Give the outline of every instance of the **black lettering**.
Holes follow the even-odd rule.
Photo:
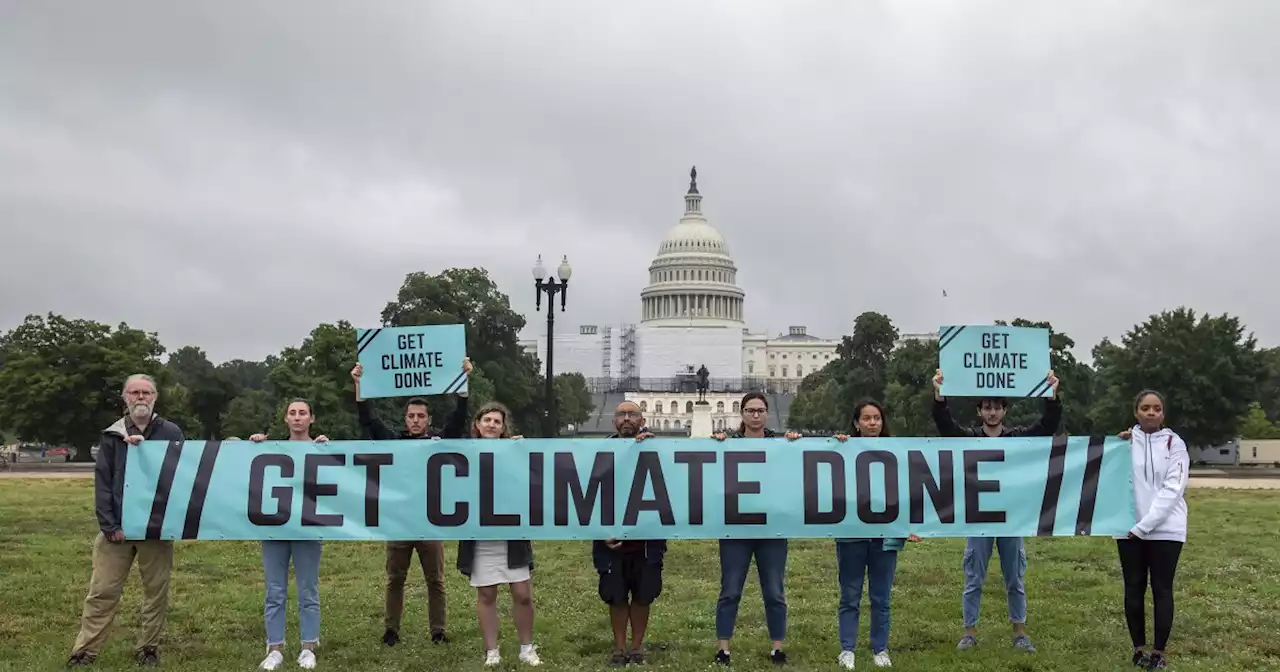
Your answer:
[[[965,352],[963,355],[963,368],[967,369],[971,369],[975,368],[974,357],[974,353]]]
[[[530,452],[529,457],[529,526],[541,526],[545,524],[544,502],[545,492],[543,476],[544,472],[544,452]]]
[[[554,457],[553,487],[554,499],[554,525],[559,526],[569,526],[569,501],[571,493],[579,525],[590,525],[597,496],[601,498],[601,525],[610,526],[614,524],[616,502],[614,476],[614,455],[610,452],[600,452],[595,455],[591,472],[585,491],[579,480],[576,462],[572,452],[557,452]]]
[[[382,466],[392,465],[394,458],[393,454],[383,453],[376,454],[370,453],[361,453],[353,456],[353,465],[366,467],[366,485],[364,501],[365,505],[365,527],[379,527],[380,471]]]
[[[441,527],[457,527],[465,524],[469,517],[469,502],[456,502],[453,513],[443,513],[442,497],[443,491],[442,482],[443,478],[442,471],[445,466],[453,466],[455,478],[465,478],[469,476],[469,461],[463,453],[433,453],[427,460],[427,487],[426,492],[428,521],[431,525]]]
[[[739,496],[747,494],[758,494],[762,491],[760,481],[741,481],[738,477],[738,469],[741,464],[761,464],[766,462],[766,453],[762,451],[725,451],[724,491],[725,525],[767,525],[767,514],[760,512],[741,512],[739,508]]]
[[[248,517],[251,523],[258,526],[282,526],[290,520],[293,488],[286,485],[272,486],[270,495],[276,502],[276,512],[271,514],[264,513],[263,500],[265,480],[265,470],[269,467],[279,467],[281,479],[289,479],[294,476],[295,466],[291,457],[284,454],[259,454],[251,460],[248,511]]]
[[[406,373],[397,373],[393,374],[394,388],[401,389],[427,387],[431,387],[431,370]]]
[[[716,452],[710,451],[677,451],[674,455],[674,459],[677,464],[688,464],[688,499],[689,525],[703,525],[704,502],[703,487],[703,465],[716,463],[718,456]]]
[[[405,350],[422,349],[424,341],[424,335],[420,333],[415,334],[397,334],[397,345],[399,350]]]
[[[628,498],[628,502],[624,515],[624,526],[633,526],[637,524],[640,511],[657,511],[662,526],[675,526],[675,520],[665,479],[658,454],[653,451],[640,451],[637,456],[637,464]],[[644,499],[645,485],[651,483],[654,495],[652,499]]]
[[[318,478],[318,469],[323,466],[345,466],[347,456],[340,454],[307,454],[304,459],[303,508],[301,526],[340,527],[344,520],[342,514],[317,514],[317,498],[324,496],[333,496],[338,494],[338,485],[330,483],[319,483]]]
[[[157,478],[156,490],[153,499],[145,535],[145,539],[152,540],[159,539],[161,534],[176,470],[181,457],[184,441],[170,441]]]
[[[981,389],[1011,389],[1016,386],[1015,377],[1015,372],[998,372],[980,371],[976,373],[976,386]]]
[[[1054,436],[1052,441],[1045,482],[1045,487],[1037,530],[1037,536],[1052,536],[1056,525],[1057,509],[1064,477],[1065,462],[1069,440],[1067,436]]]
[[[900,512],[898,466],[896,456],[891,452],[880,450],[867,450],[858,453],[855,462],[857,509],[857,516],[863,522],[871,524],[885,524],[894,522],[898,517]],[[884,488],[885,510],[879,513],[872,509],[870,468],[873,463],[882,464],[884,471]]]
[[[923,452],[918,450],[910,450],[908,454],[908,473],[910,506],[910,523],[914,525],[924,524],[924,497],[927,492],[940,523],[955,524],[955,488],[953,452],[949,450],[938,450],[939,474],[937,479],[933,476],[927,459]]]
[[[385,371],[394,369],[394,356],[387,354],[385,354],[380,357],[381,368]]]
[[[494,511],[495,503],[495,487],[494,456],[493,452],[481,452],[480,457],[480,479],[479,488],[481,513],[480,514],[480,526],[485,527],[510,527],[519,526],[521,522],[519,514],[499,514]]]
[[[1014,355],[1014,367],[1024,370],[1028,368],[1027,357],[1027,353],[1018,353]]]
[[[984,462],[1004,462],[1004,450],[994,449],[990,450],[965,450],[963,457],[965,484],[966,524],[987,523],[1006,523],[1006,512],[1002,510],[985,511],[980,508],[980,494],[984,492],[999,492],[1001,483],[997,480],[984,480],[978,478],[978,466]]]
[[[805,451],[803,458],[804,524],[838,524],[845,519],[847,512],[847,490],[844,459],[840,453],[835,451]],[[821,463],[830,465],[832,501],[831,511],[820,511],[818,480],[818,467]]]

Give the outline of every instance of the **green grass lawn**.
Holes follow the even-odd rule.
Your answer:
[[[898,670],[1130,670],[1118,563],[1113,540],[1064,538],[1029,540],[1028,594],[1031,632],[1040,652],[1033,656],[1012,652],[998,565],[994,559],[983,608],[982,647],[962,654],[953,650],[960,633],[961,540],[931,540],[909,545],[899,561],[890,647]],[[1193,490],[1189,496],[1194,531],[1180,565],[1176,594],[1178,612],[1170,651],[1172,668],[1191,670],[1280,670],[1280,538],[1276,537],[1280,492]],[[64,664],[75,635],[90,572],[90,546],[96,531],[89,480],[0,480],[0,670],[54,669]],[[384,571],[383,547],[380,543],[334,542],[325,547],[322,572],[323,644],[318,656],[321,670],[406,670],[481,669],[481,646],[473,611],[473,592],[453,567],[454,545],[448,547],[451,646],[435,647],[428,642],[421,574],[411,574],[402,645],[389,650],[381,645]],[[262,570],[255,542],[188,542],[178,544],[166,641],[161,651],[167,668],[187,670],[253,670],[263,655]],[[598,599],[588,543],[538,542],[535,578],[536,639],[546,670],[603,670],[612,645],[606,610]],[[677,670],[706,669],[714,652],[713,619],[719,576],[715,542],[677,542],[667,554],[665,593],[655,606],[649,635],[650,667]],[[791,669],[836,670],[838,590],[832,541],[792,541],[787,585]],[[736,669],[770,669],[758,586],[750,576],[733,648]],[[98,669],[135,669],[132,654],[140,587],[135,577],[129,582],[113,635]],[[517,669],[514,632],[503,604],[504,669]],[[865,596],[858,669],[873,669],[866,645]],[[296,607],[290,603],[289,650],[296,655]]]

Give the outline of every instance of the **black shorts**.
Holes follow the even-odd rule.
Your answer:
[[[624,606],[630,604],[649,605],[660,596],[662,589],[662,569],[660,565],[649,564],[643,553],[619,553],[615,560],[611,572],[600,574],[599,589],[599,596],[607,604],[615,606]]]

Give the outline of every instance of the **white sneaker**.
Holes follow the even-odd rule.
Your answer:
[[[527,649],[522,649],[519,658],[520,662],[533,666],[538,666],[542,664],[541,660],[536,651],[536,647],[531,646]]]
[[[875,654],[873,659],[876,666],[879,667],[891,667],[891,660],[886,650]]]
[[[284,662],[284,658],[282,654],[279,650],[272,650],[260,664],[259,669],[264,670],[277,670]]]
[[[838,657],[838,663],[845,669],[854,669],[855,665],[855,656],[853,651],[846,650],[841,652]]]
[[[487,650],[484,665],[492,667],[500,665],[501,659],[499,651],[495,649],[496,650]]]
[[[296,663],[303,669],[315,669],[317,661],[313,651],[308,649],[305,649],[301,651]]]

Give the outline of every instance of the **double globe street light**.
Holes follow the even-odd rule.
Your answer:
[[[560,431],[554,384],[553,356],[554,344],[554,308],[555,296],[559,293],[562,313],[566,309],[567,285],[573,271],[565,255],[556,270],[557,282],[555,277],[549,277],[540,254],[532,271],[535,280],[536,300],[536,310],[541,310],[541,300],[544,293],[548,296],[545,392],[548,437],[557,437]]]

